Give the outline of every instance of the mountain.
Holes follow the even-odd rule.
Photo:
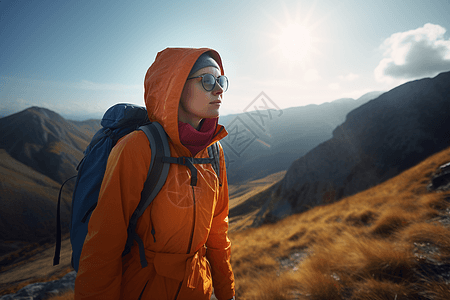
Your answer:
[[[62,182],[76,174],[76,167],[83,156],[83,152],[96,130],[100,127],[99,121],[72,122],[49,110],[37,107],[32,107],[21,112],[0,119],[0,159],[0,255],[13,249],[24,242],[34,242],[54,236],[56,213],[56,203]],[[74,182],[63,190],[62,214],[61,219],[66,232],[70,216],[71,192]]]
[[[87,146],[92,135],[91,124],[87,125],[87,128],[82,128],[82,123],[77,124],[66,120],[56,113],[47,109],[36,107],[32,107],[19,113],[0,119],[0,126],[2,130],[0,142],[0,149],[5,149],[10,156],[40,173],[45,175],[57,182],[61,183],[76,173],[74,166],[76,167],[83,155],[82,153]]]
[[[262,93],[249,105],[257,109],[239,114],[220,117],[220,123],[226,126],[229,135],[221,142],[226,156],[229,184],[236,184],[262,178],[268,175],[287,169],[294,160],[303,155],[321,143],[331,138],[333,130],[345,121],[345,117],[349,112],[370,100],[379,96],[383,92],[371,92],[356,100],[349,98],[339,99],[332,102],[319,105],[310,105],[280,110],[268,96]],[[258,109],[262,107],[267,109]]]
[[[57,198],[62,182],[76,174],[76,167],[83,156],[83,152],[93,135],[100,127],[100,120],[89,120],[81,122],[67,120],[55,112],[40,107],[32,107],[18,113],[0,119],[0,154],[1,158],[0,171],[1,181],[0,200],[0,254],[12,249],[22,242],[33,242],[53,236]],[[344,99],[325,104],[286,109],[282,111],[282,115],[276,119],[279,111],[268,117],[273,111],[268,110],[257,112],[268,115],[264,118],[253,112],[230,116],[225,116],[221,122],[232,123],[229,137],[223,143],[227,156],[229,182],[238,184],[286,169],[293,160],[331,136],[332,129],[343,122],[347,113],[354,108],[369,100],[371,96],[362,100]],[[246,125],[255,134],[253,143],[238,156],[233,153],[240,149],[232,142],[235,126],[238,121],[242,121],[239,126]],[[62,217],[63,227],[67,232],[70,216],[71,194],[75,180],[63,189]],[[265,124],[254,122],[255,118],[266,120]]]
[[[411,167],[427,157],[449,146],[450,138],[449,132],[450,124],[450,72],[440,74],[434,78],[427,78],[406,83],[387,92],[350,112],[344,123],[333,130],[333,137],[313,149],[292,163],[283,179],[264,194],[254,196],[263,204],[255,225],[265,222],[271,222],[293,213],[301,212],[318,205],[329,203],[364,190],[388,179]]]
[[[14,248],[19,241],[32,242],[54,235],[55,206],[61,184],[76,173],[76,167],[83,156],[83,152],[93,135],[100,127],[100,120],[70,121],[50,110],[37,107],[32,107],[23,111],[0,119],[0,153],[2,160],[0,167],[1,184],[0,197],[0,225],[2,229],[0,236],[0,254]],[[347,113],[380,93],[376,92],[364,96],[357,100],[349,99],[341,99],[330,103],[285,109],[280,116],[280,111],[265,110],[221,117],[221,124],[230,124],[230,134],[223,143],[227,157],[229,182],[238,184],[263,177],[281,170],[285,170],[293,160],[330,137],[333,129],[343,122]],[[254,133],[250,144],[240,153],[234,154],[241,150],[233,141],[237,125]],[[62,216],[63,226],[66,230],[70,216],[71,192],[75,181],[71,181],[63,192]],[[264,96],[257,101],[269,101],[268,97]],[[13,243],[3,243],[7,241],[16,241]]]
[[[48,238],[50,233],[54,233],[56,207],[55,202],[59,193],[60,184],[16,160],[9,155],[4,149],[0,149],[0,231],[0,255],[23,244],[16,241],[31,242],[36,242],[42,239]],[[63,202],[62,217],[66,221],[69,217],[69,203]],[[70,200],[70,196],[65,192],[64,197]]]

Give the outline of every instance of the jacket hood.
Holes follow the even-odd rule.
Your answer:
[[[187,78],[194,64],[200,55],[208,51],[219,65],[223,76],[224,72],[220,56],[215,50],[207,48],[167,48],[158,53],[153,64],[151,65],[146,74],[144,84],[145,90],[144,94],[145,102],[150,121],[157,121],[162,125],[172,142],[177,145],[181,145],[178,129],[178,109],[181,95]]]

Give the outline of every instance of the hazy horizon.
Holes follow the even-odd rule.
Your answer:
[[[107,108],[102,112],[87,114],[80,111],[76,112],[61,112],[55,111],[50,108],[36,105],[31,105],[27,107],[22,109],[17,109],[17,110],[13,108],[9,113],[4,113],[4,111],[0,111],[0,118],[2,118],[15,114],[33,107],[36,107],[48,109],[57,113],[63,117],[67,120],[74,121],[79,121],[98,120],[102,119],[102,117]],[[356,99],[350,98],[341,98],[318,104],[308,104],[299,106],[287,107],[280,110],[287,110],[295,108],[305,107],[311,105],[316,105],[318,106],[329,103],[338,102],[344,99],[351,99],[356,101],[367,95],[374,93],[384,93],[381,91],[373,91],[367,93]],[[233,112],[228,114],[221,114],[220,117],[222,118],[239,114],[243,113],[245,112],[237,112],[235,113]],[[143,104],[140,106],[144,106]]]

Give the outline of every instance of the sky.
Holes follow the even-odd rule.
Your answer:
[[[356,99],[370,91],[387,91],[405,82],[426,77],[435,77],[438,73],[450,70],[450,0],[388,0],[366,1],[346,0],[334,1],[328,0],[172,1],[103,1],[70,1],[0,0],[0,117],[34,106],[45,107],[72,119],[100,118],[105,110],[116,103],[131,103],[143,106],[143,82],[145,74],[158,52],[168,47],[210,47],[220,52],[229,82],[229,90],[224,94],[221,115],[244,112],[262,94],[270,100],[271,105],[280,109],[328,102],[347,97]]]

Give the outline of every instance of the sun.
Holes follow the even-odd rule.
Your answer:
[[[313,3],[310,7],[306,7],[297,0],[297,5],[290,3],[289,6],[284,3],[284,0],[280,0],[279,9],[268,12],[261,8],[261,12],[268,21],[261,34],[269,47],[265,47],[257,57],[259,60],[268,59],[273,62],[273,66],[279,71],[302,74],[309,80],[317,80],[319,76],[316,69],[323,59],[323,50],[327,50],[323,45],[330,42],[322,35],[327,32],[322,28],[331,13],[322,13],[318,16],[314,15],[315,4]]]
[[[321,44],[328,42],[322,36],[324,31],[319,27],[325,22],[329,15],[323,13],[318,17],[314,16],[315,3],[308,8],[298,2],[295,7],[292,3],[288,6],[281,0],[280,7],[284,13],[276,11],[270,13],[265,11],[264,14],[273,26],[271,30],[264,32],[264,35],[270,39],[270,46],[263,54],[277,60],[277,64],[284,67],[288,66],[289,70],[301,68],[306,70],[313,69],[318,58],[322,55],[321,50],[324,46]]]
[[[279,37],[279,47],[284,58],[288,61],[297,63],[302,62],[307,58],[310,53],[311,49],[311,31],[306,27],[300,24],[292,23],[282,28]]]

